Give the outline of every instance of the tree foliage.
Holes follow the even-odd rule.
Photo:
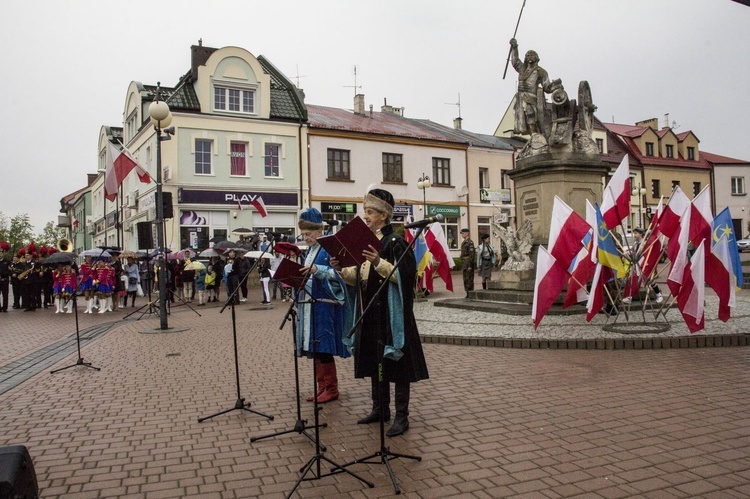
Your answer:
[[[60,228],[56,228],[54,222],[50,221],[44,227],[42,232],[36,236],[35,242],[39,245],[56,246],[57,241],[67,235],[65,229]]]
[[[9,219],[4,213],[0,212],[0,241],[7,241],[11,248],[11,254],[15,254],[19,248],[27,246],[34,238],[33,225],[32,227],[28,213],[19,214]]]

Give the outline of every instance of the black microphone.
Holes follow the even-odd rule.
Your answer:
[[[425,227],[435,222],[443,222],[445,218],[442,214],[436,214],[435,216],[429,217],[419,221],[404,225],[405,229]]]
[[[323,223],[328,226],[344,226],[348,223],[346,221],[332,220],[323,220]]]

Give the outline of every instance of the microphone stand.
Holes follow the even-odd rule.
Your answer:
[[[148,290],[148,301],[133,311],[124,316],[123,319],[126,319],[135,314],[141,312],[141,315],[136,319],[137,321],[143,318],[146,314],[150,315],[156,313],[159,309],[159,305],[152,302],[152,297],[153,279],[152,266],[147,260],[147,273],[149,280],[150,284]],[[147,311],[142,309],[147,308]]]
[[[248,278],[268,249],[267,247],[247,274],[238,284],[236,288],[229,295],[227,300],[221,309],[219,313],[222,313],[231,303],[231,313],[234,353],[237,398],[233,407],[198,419],[199,423],[217,416],[222,415],[235,410],[242,410],[256,414],[273,421],[274,416],[265,414],[261,412],[251,409],[252,404],[244,399],[241,394],[239,371],[238,349],[237,338],[236,318],[235,301],[240,288],[239,284]]]
[[[310,278],[311,273],[308,271],[303,277],[300,286],[294,289],[296,292],[295,297],[291,302],[279,328],[281,331],[288,320],[292,325],[292,336],[296,397],[296,404],[297,418],[293,428],[249,439],[251,443],[261,440],[291,433],[297,433],[305,436],[312,442],[320,445],[322,452],[327,450],[326,446],[320,442],[316,432],[316,437],[311,436],[306,430],[313,428],[318,429],[327,427],[327,423],[318,424],[317,420],[313,426],[307,426],[307,420],[303,420],[301,416],[299,364],[297,352],[297,311],[295,305],[299,302],[300,294],[305,288],[307,280]],[[314,410],[316,417],[318,412],[317,401],[317,367],[315,362],[313,362],[314,394]]]
[[[358,463],[373,464],[381,464],[385,465],[393,485],[395,494],[401,493],[397,480],[389,461],[400,457],[420,461],[422,456],[411,455],[391,452],[385,444],[385,410],[383,399],[384,390],[389,390],[389,386],[385,381],[383,376],[384,368],[384,352],[387,339],[385,329],[381,324],[378,340],[378,366],[377,393],[379,408],[380,449],[366,456],[344,464],[338,467],[342,469]],[[389,283],[392,276],[408,253],[422,233],[425,227],[421,225],[411,242],[408,243],[407,249],[394,264],[392,269],[363,310],[348,334],[350,338],[363,321],[367,313],[373,306],[381,292]],[[359,268],[356,276],[359,280]],[[359,293],[362,287],[358,286]]]
[[[81,354],[81,346],[78,311],[77,304],[77,295],[83,282],[77,284],[76,288],[72,294],[72,297],[66,300],[66,305],[72,298],[75,318],[77,352],[78,356],[77,361],[73,364],[54,370],[50,371],[50,374],[54,374],[61,371],[77,366],[81,366],[98,371],[102,369],[94,366],[89,362],[85,362]],[[94,259],[94,263],[100,260],[105,250],[103,247],[102,252]]]

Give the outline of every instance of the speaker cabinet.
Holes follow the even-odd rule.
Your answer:
[[[138,244],[138,248],[144,250],[155,249],[153,238],[152,223],[147,221],[143,222],[139,222],[136,224],[137,230]]]
[[[27,448],[22,445],[11,445],[13,446],[0,447],[0,499],[11,498],[37,498],[39,494],[38,483],[33,463]]]
[[[162,192],[163,210],[163,219],[170,219],[174,217],[173,197],[171,192]]]

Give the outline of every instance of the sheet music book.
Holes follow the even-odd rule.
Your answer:
[[[367,260],[361,253],[371,245],[377,250],[382,249],[382,243],[359,216],[357,216],[334,234],[317,238],[317,242],[327,251],[332,258],[336,258],[342,267],[346,267],[360,265]]]
[[[299,264],[291,259],[283,258],[276,270],[272,272],[272,278],[296,289],[299,289],[303,284],[305,276],[305,273],[299,271],[303,266]]]

